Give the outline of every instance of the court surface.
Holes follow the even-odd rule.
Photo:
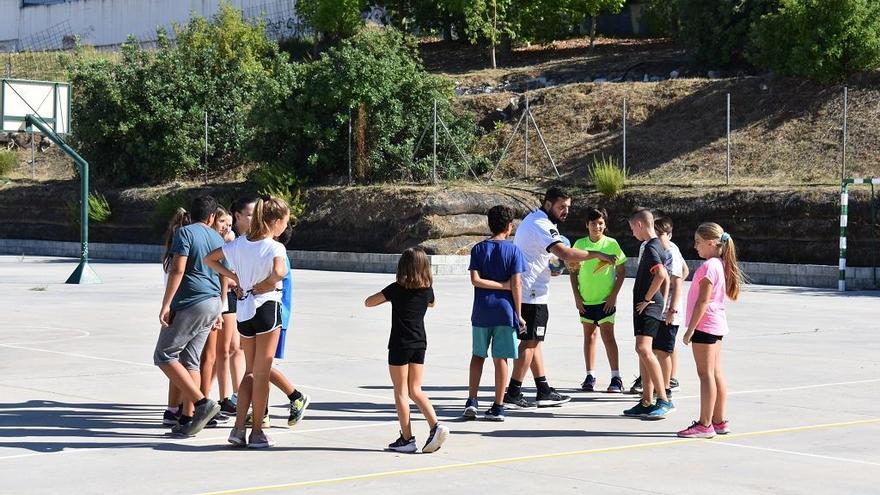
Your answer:
[[[785,287],[749,286],[738,303],[727,306],[731,333],[724,341],[723,359],[730,390],[728,410],[732,434],[710,440],[683,440],[673,434],[698,416],[699,388],[690,350],[679,343],[681,391],[673,397],[677,410],[666,420],[651,422],[620,417],[621,410],[635,403],[634,397],[575,391],[583,378],[582,337],[567,277],[553,279],[546,356],[550,384],[575,397],[563,407],[509,413],[506,423],[456,422],[466,398],[472,290],[466,276],[436,277],[437,307],[429,311],[425,388],[452,434],[439,453],[410,455],[382,452],[398,431],[385,358],[391,307],[363,308],[363,299],[392,281],[393,275],[295,271],[293,331],[288,338],[288,359],[278,365],[313,400],[304,420],[292,430],[286,427],[286,398],[275,389],[271,393],[272,435],[278,446],[264,451],[233,450],[225,444],[229,426],[205,430],[193,439],[172,439],[161,425],[167,382],[152,362],[163,279],[159,264],[94,263],[103,285],[70,287],[62,283],[76,265],[71,259],[0,257],[0,282],[5,320],[0,330],[0,493],[166,493],[523,493],[877,493],[880,476],[880,347],[877,293],[838,293]],[[626,385],[637,375],[629,314],[631,281],[627,281],[620,296],[617,335]],[[491,405],[492,366],[484,368],[481,410]],[[414,432],[421,446],[428,431],[424,421],[415,413]],[[600,346],[599,387],[606,386],[610,375]],[[526,394],[535,394],[528,376]]]

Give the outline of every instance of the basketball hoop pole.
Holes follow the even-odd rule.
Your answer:
[[[57,134],[38,117],[29,114],[24,118],[28,133],[33,133],[32,127],[35,127],[73,159],[79,171],[81,180],[81,214],[80,218],[81,248],[81,257],[80,262],[75,270],[65,282],[69,284],[91,284],[102,283],[97,275],[91,268],[88,263],[89,188],[89,164]]]

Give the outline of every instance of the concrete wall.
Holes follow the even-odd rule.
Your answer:
[[[741,266],[753,284],[794,286],[837,289],[838,266],[744,262]],[[399,256],[394,254],[359,253],[290,250],[288,253],[295,268],[304,269],[382,273],[395,273]],[[79,257],[80,249],[79,243],[68,242],[8,239],[0,239],[0,255]],[[162,254],[162,246],[153,245],[98,243],[90,243],[90,258],[147,262],[158,262]],[[431,260],[434,275],[463,275],[467,273],[468,256],[432,255]],[[847,287],[853,290],[875,288],[874,275],[880,281],[880,269],[858,267],[847,269]],[[627,276],[635,276],[636,259],[628,259],[627,264]],[[690,260],[688,264],[693,272],[702,261]]]
[[[184,23],[188,21],[192,13],[208,18],[217,12],[221,0],[72,0],[58,4],[21,7],[20,1],[4,0],[0,2],[0,49],[10,40],[18,40],[18,49],[62,49],[61,34],[79,35],[83,44],[98,46],[117,45],[125,41],[130,33],[142,41],[154,40],[157,27],[161,26],[170,29],[173,22]],[[286,28],[288,20],[279,18],[293,16],[295,0],[231,0],[231,4],[249,14],[264,11],[269,19],[280,22]],[[56,31],[53,36],[46,36],[49,29]],[[43,46],[49,37],[51,46]]]

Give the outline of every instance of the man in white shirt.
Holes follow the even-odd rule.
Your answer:
[[[514,242],[524,254],[526,269],[522,276],[522,317],[526,322],[526,327],[519,332],[519,357],[515,362],[509,385],[504,397],[504,405],[516,408],[529,408],[535,405],[523,397],[522,382],[527,371],[531,369],[537,389],[536,403],[538,407],[556,406],[570,401],[570,397],[556,392],[549,384],[546,378],[540,342],[544,341],[549,314],[547,305],[549,298],[549,285],[551,277],[549,262],[553,256],[568,262],[577,262],[597,258],[604,262],[613,264],[617,258],[599,252],[579,250],[564,246],[557,224],[566,220],[571,204],[571,195],[559,187],[552,187],[545,194],[542,207],[526,216],[516,231]]]

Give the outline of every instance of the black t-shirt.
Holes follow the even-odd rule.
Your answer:
[[[645,299],[645,297],[654,277],[655,267],[664,265],[663,260],[665,252],[658,238],[653,238],[645,243],[643,252],[640,258],[633,288],[633,302],[634,306]],[[653,297],[654,304],[649,305],[640,315],[654,317],[659,320],[663,320],[662,314],[664,306],[664,301],[662,290],[658,290]]]
[[[406,289],[395,282],[383,289],[382,293],[392,306],[392,326],[388,349],[426,349],[427,344],[424,323],[424,317],[429,305],[434,302],[434,294],[432,288],[414,289]]]

